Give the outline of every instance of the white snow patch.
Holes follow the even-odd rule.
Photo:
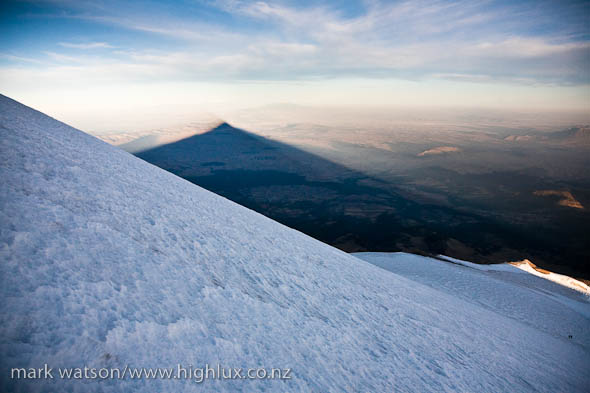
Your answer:
[[[432,258],[428,258],[406,253],[356,253],[354,255],[370,263],[419,283],[450,294],[469,302],[483,306],[493,311],[546,332],[556,337],[571,337],[574,341],[590,349],[590,330],[588,326],[590,319],[590,297],[571,289],[526,273],[509,264],[480,265],[448,257],[444,259],[452,259],[455,263],[448,263]]]
[[[583,282],[568,276],[552,272],[544,273],[537,270],[532,266],[528,260],[526,260],[519,262],[515,262],[509,265],[516,268],[539,277],[552,281],[564,286],[581,292],[585,294],[590,296],[590,287]]]
[[[568,276],[552,272],[546,273],[540,272],[534,268],[528,260],[517,262],[494,264],[478,264],[442,255],[438,255],[439,258],[458,264],[478,270],[487,271],[525,272],[551,281],[577,291],[581,292],[586,295],[590,296],[590,288],[588,285],[581,281]]]
[[[437,257],[441,258],[453,263],[472,268],[477,270],[486,271],[499,271],[516,272],[520,271],[512,265],[504,263],[496,264],[478,264],[458,259],[442,255],[438,255]]]

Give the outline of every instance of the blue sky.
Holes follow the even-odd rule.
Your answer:
[[[81,94],[92,95],[92,104],[101,106],[111,92],[127,101],[166,96],[169,103],[190,99],[201,105],[251,105],[278,101],[312,104],[396,104],[509,106],[588,109],[590,76],[590,3],[573,1],[324,1],[160,1],[56,1],[4,1],[1,6],[0,47],[0,89],[4,94],[55,110],[60,105],[75,105]],[[192,96],[185,91],[189,85],[195,92]]]

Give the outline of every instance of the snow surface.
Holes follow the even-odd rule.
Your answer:
[[[267,391],[476,392],[584,392],[590,384],[587,319],[578,318],[573,341],[563,332],[552,331],[554,320],[538,319],[549,328],[524,321],[538,306],[526,307],[528,301],[542,303],[551,298],[542,294],[522,299],[520,319],[451,291],[421,284],[364,262],[207,191],[94,138],[5,97],[0,96],[0,242],[1,278],[0,341],[0,391],[119,392]],[[45,362],[52,367],[172,367],[178,363],[197,366],[218,363],[230,367],[273,367],[293,369],[293,380],[208,380],[199,385],[189,380],[11,380],[8,376],[12,367],[42,367]],[[480,284],[471,280],[471,294],[479,292]],[[499,291],[497,302],[505,301]]]
[[[437,256],[450,262],[474,269],[484,271],[503,271],[515,273],[523,271],[518,269],[514,266],[506,263],[498,264],[478,264],[471,262],[458,259],[442,255]]]
[[[457,264],[472,268],[473,269],[485,271],[502,271],[515,273],[517,272],[528,273],[544,279],[552,281],[558,284],[590,296],[590,287],[583,282],[568,276],[551,272],[547,273],[540,272],[530,265],[530,261],[526,260],[518,262],[495,264],[478,264],[442,255],[438,255],[438,258]]]
[[[526,273],[514,266],[508,264],[480,265],[448,257],[453,263],[406,253],[355,253],[354,255],[377,266],[471,303],[483,307],[547,333],[557,338],[567,338],[572,335],[571,340],[583,346],[586,350],[590,350],[590,297],[563,286]]]
[[[527,260],[520,262],[516,262],[513,266],[521,270],[539,277],[555,282],[559,284],[583,293],[590,296],[590,287],[583,282],[580,281],[568,276],[552,272],[544,273],[537,270],[531,266],[529,261]]]

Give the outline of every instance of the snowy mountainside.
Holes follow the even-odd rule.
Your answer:
[[[6,97],[0,95],[0,259],[1,263],[0,344],[0,392],[78,392],[309,391],[441,392],[584,391],[590,384],[590,354],[585,346],[451,294],[377,268],[205,190]],[[201,384],[185,379],[10,379],[10,368],[43,367],[44,363],[52,367],[172,367],[176,365],[285,368],[293,370],[291,380],[205,380]]]
[[[527,259],[521,261],[511,262],[512,265],[524,271],[542,278],[552,281],[590,296],[590,286],[583,282],[574,278],[564,275],[552,272],[539,268]]]
[[[568,276],[552,272],[539,268],[527,259],[520,261],[495,264],[478,264],[450,257],[442,255],[438,255],[437,258],[453,263],[458,264],[478,270],[489,271],[506,271],[514,273],[520,271],[526,272],[536,276],[556,283],[584,294],[590,297],[590,287],[584,283],[584,282]]]
[[[377,253],[367,252],[354,255],[379,267],[473,304],[480,306],[549,334],[557,338],[570,340],[590,351],[590,299],[588,295],[524,271],[510,264],[480,265],[448,257],[442,258],[451,260],[451,263],[431,258],[404,253]]]

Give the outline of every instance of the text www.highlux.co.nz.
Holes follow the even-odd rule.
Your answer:
[[[11,379],[52,379],[56,378],[77,380],[116,379],[189,379],[199,383],[208,380],[247,379],[269,379],[288,380],[292,378],[291,368],[241,368],[225,367],[218,364],[213,367],[208,364],[203,367],[184,366],[178,363],[176,367],[160,368],[143,368],[125,366],[121,368],[116,367],[110,368],[83,367],[65,368],[58,368],[54,369],[45,364],[43,368],[11,368]]]

